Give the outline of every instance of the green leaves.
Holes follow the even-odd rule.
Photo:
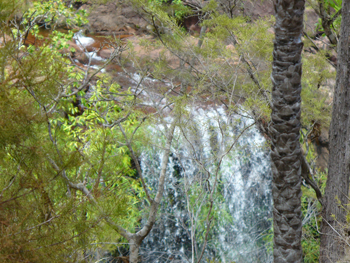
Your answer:
[[[325,3],[331,7],[337,12],[341,9],[342,5],[342,0],[326,0]]]
[[[129,91],[122,91],[117,84],[111,84],[104,78],[88,84],[90,89],[84,88],[85,73],[74,67],[61,51],[69,47],[68,42],[74,36],[72,31],[58,31],[54,28],[85,23],[86,12],[76,13],[73,9],[65,7],[65,1],[35,1],[32,7],[27,9],[19,28],[9,28],[5,23],[1,23],[1,28],[10,40],[0,44],[0,108],[2,115],[0,122],[0,170],[2,174],[0,181],[1,203],[0,262],[30,262],[62,262],[68,259],[74,262],[79,262],[78,256],[94,242],[100,240],[117,242],[120,237],[101,222],[103,213],[95,207],[85,194],[69,186],[69,183],[84,185],[91,193],[110,218],[131,230],[135,227],[140,212],[137,206],[143,193],[132,166],[129,151],[124,145],[125,139],[118,127],[118,122],[125,127],[127,135],[137,139],[139,135],[132,133],[139,124],[139,112],[133,110],[133,97]],[[33,35],[41,43],[21,45],[28,34]],[[51,32],[43,39],[41,27],[51,28]],[[7,10],[13,9],[21,1],[9,1]],[[8,20],[0,10],[1,22]],[[0,8],[6,2],[1,1]]]
[[[326,52],[320,50],[318,53],[311,56],[307,54],[304,55],[302,61],[303,61],[302,90],[301,94],[302,98],[302,124],[306,126],[316,122],[320,124],[325,128],[329,126],[330,121],[331,101],[329,97],[329,84],[335,77],[335,72],[327,62]]]
[[[187,15],[191,12],[189,8],[185,6],[181,0],[174,0],[169,4],[167,0],[148,0],[149,6],[154,8],[157,9],[162,10],[169,14],[170,16],[174,16],[175,18],[179,20],[186,15]]]
[[[33,1],[33,7],[28,9],[28,10],[24,15],[24,19],[22,22],[23,25],[28,25],[34,21],[37,23],[44,24],[46,28],[55,28],[59,23],[67,27],[80,26],[87,23],[87,14],[85,10],[80,10],[76,13],[72,7],[67,7],[64,1],[60,0],[49,0],[44,2],[40,1]]]

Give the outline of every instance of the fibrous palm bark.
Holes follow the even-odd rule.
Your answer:
[[[323,220],[321,230],[320,262],[324,263],[333,262],[348,262],[348,260],[343,261],[346,243],[344,242],[348,237],[342,237],[346,223],[348,198],[350,169],[350,38],[350,0],[343,0],[342,7],[342,17],[340,37],[338,44],[338,54],[337,75],[333,105],[332,119],[330,129],[330,152],[328,176],[324,197],[324,206],[322,214]]]
[[[273,69],[271,77],[273,82],[271,124],[270,128],[271,142],[271,151],[273,182],[272,191],[273,195],[274,207],[273,215],[274,219],[274,262],[294,262],[292,263],[302,262],[301,236],[302,232],[301,211],[301,153],[299,139],[300,124],[301,84],[302,65],[301,62],[301,54],[303,46],[301,39],[303,28],[303,16],[305,4],[305,0],[275,0],[276,21],[275,28],[275,38],[273,56]]]

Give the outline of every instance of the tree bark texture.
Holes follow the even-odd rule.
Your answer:
[[[345,246],[347,246],[344,241],[344,229],[346,223],[346,219],[348,198],[350,167],[350,72],[350,0],[343,0],[341,30],[338,45],[338,54],[337,75],[334,96],[332,118],[330,129],[330,152],[327,182],[324,197],[324,205],[322,213],[323,220],[321,230],[320,262],[323,263],[342,261],[345,253]]]
[[[138,263],[139,261],[139,248],[141,244],[142,240],[138,240],[135,238],[131,238],[133,239],[129,240],[129,247],[130,245],[129,251],[130,255],[129,256],[129,262],[132,263]]]
[[[305,5],[305,0],[275,0],[275,15],[276,19],[275,30],[275,38],[273,56],[273,68],[271,78],[273,83],[272,98],[272,107],[270,132],[271,138],[271,153],[273,180],[272,190],[274,206],[273,212],[274,222],[274,263],[288,262],[293,263],[302,262],[301,236],[302,232],[301,209],[301,153],[299,139],[300,124],[301,88],[301,77],[302,71],[301,54],[303,46],[301,39],[303,28],[303,17]]]

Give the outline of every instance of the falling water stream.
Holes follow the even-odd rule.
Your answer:
[[[143,242],[140,252],[143,262],[153,263],[180,262],[192,262],[197,259],[204,247],[204,255],[201,262],[221,262],[225,263],[238,262],[246,263],[272,262],[270,235],[272,198],[271,197],[271,176],[268,151],[264,139],[253,125],[251,119],[237,115],[229,116],[222,107],[210,107],[193,106],[187,109],[190,116],[176,129],[168,164],[165,190],[157,222],[150,233]],[[158,147],[152,147],[144,150],[140,158],[142,170],[151,190],[154,194],[157,188],[162,152]],[[155,145],[164,145],[163,127],[160,125],[148,127],[153,135]],[[208,211],[210,194],[214,189],[213,210],[210,216],[212,220],[205,248],[204,239],[207,231],[206,222]],[[84,47],[86,43],[94,41],[83,36],[79,31],[75,36],[76,43]],[[130,82],[131,89],[138,79],[135,73]],[[100,59],[95,53],[86,54],[96,60]],[[213,188],[215,177],[217,181],[215,189]]]
[[[215,259],[219,262],[271,262],[271,255],[267,249],[267,235],[270,228],[271,206],[271,181],[269,159],[264,139],[254,127],[246,130],[219,164],[220,157],[229,150],[234,142],[244,129],[251,124],[252,120],[235,116],[228,116],[223,108],[212,108],[206,109],[199,108],[191,110],[191,121],[186,122],[183,128],[176,131],[168,167],[165,194],[162,201],[160,215],[155,226],[148,237],[144,240],[141,252],[144,262],[192,262],[192,253],[199,255],[203,246],[203,237],[206,231],[205,226],[209,190],[213,185],[216,170],[218,166],[218,181],[214,202],[214,218],[202,262]],[[156,189],[162,152],[156,148],[143,152],[141,158],[142,170],[152,189]],[[191,239],[191,234],[194,229],[191,224],[191,217],[195,217],[197,235],[196,240],[197,251],[193,250]],[[160,126],[151,128],[153,134],[158,134],[160,139],[162,130]]]

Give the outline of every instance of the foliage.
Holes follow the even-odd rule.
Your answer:
[[[74,95],[75,90],[83,84],[84,73],[72,65],[64,55],[63,49],[68,47],[67,42],[74,35],[71,31],[67,33],[52,31],[50,38],[41,45],[23,45],[29,33],[40,39],[40,27],[55,29],[58,20],[64,17],[64,23],[69,26],[86,23],[85,14],[76,12],[66,7],[63,1],[35,1],[32,7],[25,12],[20,23],[12,27],[5,23],[1,23],[2,32],[0,46],[0,109],[2,113],[0,132],[0,169],[2,173],[0,180],[0,225],[1,233],[0,244],[0,262],[80,262],[84,253],[97,247],[91,243],[111,240],[116,243],[120,237],[111,234],[110,228],[103,220],[106,216],[132,230],[136,224],[139,212],[137,205],[143,193],[133,170],[128,151],[125,146],[119,146],[123,136],[116,126],[107,125],[127,115],[122,125],[129,136],[139,124],[137,110],[131,113],[132,101],[130,92],[121,92],[119,86],[110,83],[102,76],[88,98],[85,89]],[[72,182],[83,182],[93,195],[98,204],[93,203],[81,192],[69,187]],[[3,10],[13,10],[5,15],[2,11],[3,21],[10,20],[22,2],[16,1],[1,2],[1,5],[7,4]],[[78,109],[76,103],[79,99],[82,108]],[[123,97],[128,98],[123,102],[118,98]]]
[[[46,28],[50,28],[55,29],[58,23],[65,24],[66,27],[81,26],[89,21],[86,20],[87,14],[85,10],[80,10],[76,12],[72,7],[67,7],[64,1],[49,0],[44,2],[36,1],[33,2],[33,7],[29,8],[24,14],[21,24],[27,26],[31,23],[33,18],[33,13],[35,18],[35,23],[38,23],[34,26],[37,32],[39,25],[43,25]]]
[[[302,188],[303,193],[302,198],[303,228],[302,241],[304,262],[315,262],[319,261],[320,241],[320,236],[319,227],[321,223],[321,217],[320,215],[322,208],[321,204],[318,201],[314,190],[309,186],[303,183]],[[306,156],[307,161],[312,164],[312,168],[315,173],[312,179],[314,180],[319,187],[323,195],[325,188],[327,171],[319,171],[315,166],[314,162],[316,158],[315,150],[313,145],[308,142],[309,138],[306,129],[302,129],[301,136],[301,142],[304,149],[303,150],[307,153]]]
[[[2,116],[0,123],[0,200],[1,262],[80,262],[83,255],[97,248],[112,249],[116,246],[101,246],[102,242],[117,243],[123,241],[104,219],[109,218],[131,232],[139,225],[140,217],[147,212],[145,194],[120,127],[124,130],[136,152],[148,145],[148,130],[143,128],[145,115],[134,107],[138,100],[130,90],[123,89],[101,74],[81,89],[86,73],[71,64],[64,52],[73,36],[73,31],[62,32],[54,29],[59,27],[76,28],[86,23],[87,14],[65,6],[64,1],[35,1],[5,0],[0,2],[1,39],[10,38],[7,42],[0,41],[0,109]],[[269,31],[275,20],[269,16],[252,22],[250,18],[240,15],[231,16],[221,12],[217,1],[206,2],[201,9],[200,26],[209,29],[197,38],[192,37],[179,25],[183,17],[194,14],[182,1],[148,0],[133,1],[155,29],[156,39],[145,40],[141,43],[149,55],[156,48],[161,50],[156,60],[150,56],[136,57],[132,45],[128,46],[129,57],[124,56],[120,62],[126,64],[131,60],[142,77],[150,76],[169,83],[156,89],[167,99],[167,106],[177,104],[173,114],[185,119],[191,117],[184,109],[198,101],[223,103],[230,114],[235,112],[253,119],[262,119],[268,122],[270,113],[270,79],[273,42],[273,34]],[[302,123],[305,128],[317,123],[327,127],[329,123],[330,107],[327,103],[327,93],[322,87],[336,74],[329,71],[325,51],[315,55],[305,56],[303,62]],[[219,187],[212,197],[204,191],[200,182],[192,184],[188,192],[189,198],[188,209],[198,212],[196,235],[195,239],[202,244],[205,239],[209,217],[212,225],[230,222]],[[307,263],[317,260],[318,236],[315,225],[319,220],[317,216],[311,216],[304,228],[303,236],[304,258]],[[320,209],[311,188],[303,187],[303,210],[306,218],[311,204],[314,214]],[[40,46],[24,45],[24,41],[29,33],[40,39],[40,28],[52,29],[49,39]],[[75,183],[82,182],[92,194],[98,206],[80,191],[70,188],[68,181]],[[8,24],[22,8],[26,10],[20,23],[14,28]],[[160,122],[158,114],[148,116],[149,121]],[[317,181],[325,183],[324,174],[316,173]],[[169,64],[175,58],[179,60],[179,67]],[[310,162],[315,156],[311,149],[307,157]],[[330,0],[329,5],[336,9],[339,3]],[[264,239],[265,243],[272,240],[271,234]],[[170,96],[169,85],[173,93],[177,92],[178,96]],[[198,204],[198,199],[204,195],[203,204]],[[209,209],[211,201],[214,209]],[[68,97],[63,95],[77,93]]]
[[[68,178],[74,181],[86,181],[86,187],[94,193],[95,198],[102,200],[100,206],[108,215],[117,220],[120,218],[130,218],[127,222],[118,222],[122,225],[126,223],[126,228],[132,229],[138,217],[138,212],[135,208],[143,194],[142,190],[138,181],[135,177],[135,172],[131,165],[131,159],[128,148],[121,143],[125,140],[119,128],[112,123],[128,115],[128,117],[122,124],[128,135],[132,133],[135,126],[139,126],[138,115],[137,111],[127,114],[132,103],[133,97],[130,92],[120,92],[120,86],[102,79],[97,81],[96,85],[87,98],[86,93],[82,91],[78,93],[81,102],[80,107],[84,108],[83,112],[79,115],[79,109],[72,104],[70,98],[62,99],[58,109],[68,114],[67,118],[58,113],[52,123],[53,137],[57,137],[61,138],[59,146],[61,151],[71,152],[72,154],[79,153],[80,157],[75,157],[75,159],[80,159],[79,166],[71,170],[66,171]],[[118,105],[116,97],[121,95],[126,95],[124,101],[118,100]]]
[[[209,217],[211,221],[213,229],[222,226],[225,224],[231,224],[233,223],[231,215],[229,213],[224,201],[225,201],[220,191],[215,192],[214,201],[213,205],[211,202],[209,193],[205,193],[205,191],[200,181],[196,183],[192,183],[189,188],[189,193],[187,193],[189,197],[189,202],[187,205],[189,210],[192,211],[193,215],[198,215],[195,220],[196,220],[196,227],[195,231],[196,235],[196,240],[199,244],[203,244],[206,235],[208,230],[207,227],[207,217]],[[213,231],[209,231],[209,239],[215,243],[217,242],[210,237],[213,233]],[[213,209],[209,210],[211,205],[213,206]],[[187,223],[190,225],[190,222]]]
[[[249,18],[239,15],[231,16],[221,11],[218,2],[210,1],[203,4],[199,17],[201,26],[207,28],[206,32],[194,40],[188,33],[178,27],[177,22],[164,11],[164,5],[149,4],[142,1],[133,1],[144,11],[144,15],[159,31],[156,40],[149,40],[142,43],[147,50],[164,47],[165,51],[155,60],[149,59],[150,70],[154,76],[164,79],[181,81],[181,85],[189,85],[191,88],[186,95],[189,101],[193,98],[201,96],[224,104],[229,112],[238,112],[248,117],[268,123],[270,112],[271,79],[270,81],[273,41],[273,34],[269,32],[274,22],[273,18],[265,17],[252,22]],[[305,53],[303,58],[302,97],[302,112],[301,121],[303,127],[310,127],[316,123],[324,128],[328,127],[330,119],[330,101],[328,97],[330,81],[334,80],[335,72],[330,70],[325,51],[310,55]],[[168,67],[171,55],[178,58],[180,66]],[[302,245],[309,248],[315,247],[307,233]],[[311,252],[306,252],[305,260],[310,260]],[[166,24],[167,30],[160,30]],[[306,47],[310,46],[312,42],[307,42]],[[308,229],[311,236],[315,234]],[[317,202],[314,198],[313,203]]]
[[[331,15],[334,15],[340,11],[342,6],[342,0],[324,0],[321,3],[324,5],[324,9],[331,13],[330,9],[331,10],[335,13]],[[336,17],[332,23],[332,28],[337,34],[338,35],[340,31],[341,19],[341,13],[337,18]],[[322,26],[322,21],[320,17],[318,20],[318,22],[315,27],[321,30],[324,30]]]
[[[164,5],[150,5],[138,2],[146,11],[149,16],[160,25],[167,25],[170,34],[161,35],[161,42],[144,44],[148,46],[165,46],[166,48],[179,55],[180,59],[186,56],[193,57],[193,62],[201,63],[201,67],[194,66],[199,70],[194,73],[199,80],[195,83],[191,79],[187,79],[195,89],[193,92],[198,92],[208,91],[208,84],[215,86],[215,97],[220,97],[230,102],[227,106],[234,110],[238,107],[235,103],[244,103],[244,108],[254,110],[256,116],[263,116],[265,120],[269,119],[270,112],[268,100],[269,96],[272,54],[273,36],[268,30],[274,24],[274,18],[264,17],[253,23],[246,17],[237,15],[231,18],[226,14],[218,12],[218,5],[214,0],[203,6],[202,13],[207,12],[207,17],[200,25],[211,29],[202,38],[203,43],[199,48],[194,45],[183,30],[179,29],[176,23],[162,9]],[[335,71],[330,71],[325,52],[320,52],[315,55],[303,57],[303,63],[302,122],[304,126],[317,121],[325,127],[329,126],[330,106],[325,103],[327,96],[327,91],[322,88],[330,79],[334,79]],[[247,78],[247,72],[251,71],[255,80]],[[182,77],[192,78],[181,69]],[[162,69],[168,61],[162,59]],[[231,91],[234,86],[234,95]],[[211,77],[206,79],[207,75]],[[234,103],[231,102],[234,97]]]
[[[189,15],[192,11],[187,7],[185,6],[181,0],[174,0],[169,4],[169,0],[148,0],[150,5],[161,10],[163,10],[167,13],[168,13],[170,17],[174,17],[179,20],[181,20],[185,15]]]
[[[302,92],[302,124],[306,126],[315,123],[322,125],[325,128],[329,127],[330,122],[331,108],[330,98],[328,96],[330,87],[329,81],[335,79],[335,70],[331,69],[325,58],[326,58],[326,51],[319,51],[318,53],[311,56],[306,54],[303,57],[303,70],[302,83],[303,87]],[[309,41],[305,44],[308,45]]]

